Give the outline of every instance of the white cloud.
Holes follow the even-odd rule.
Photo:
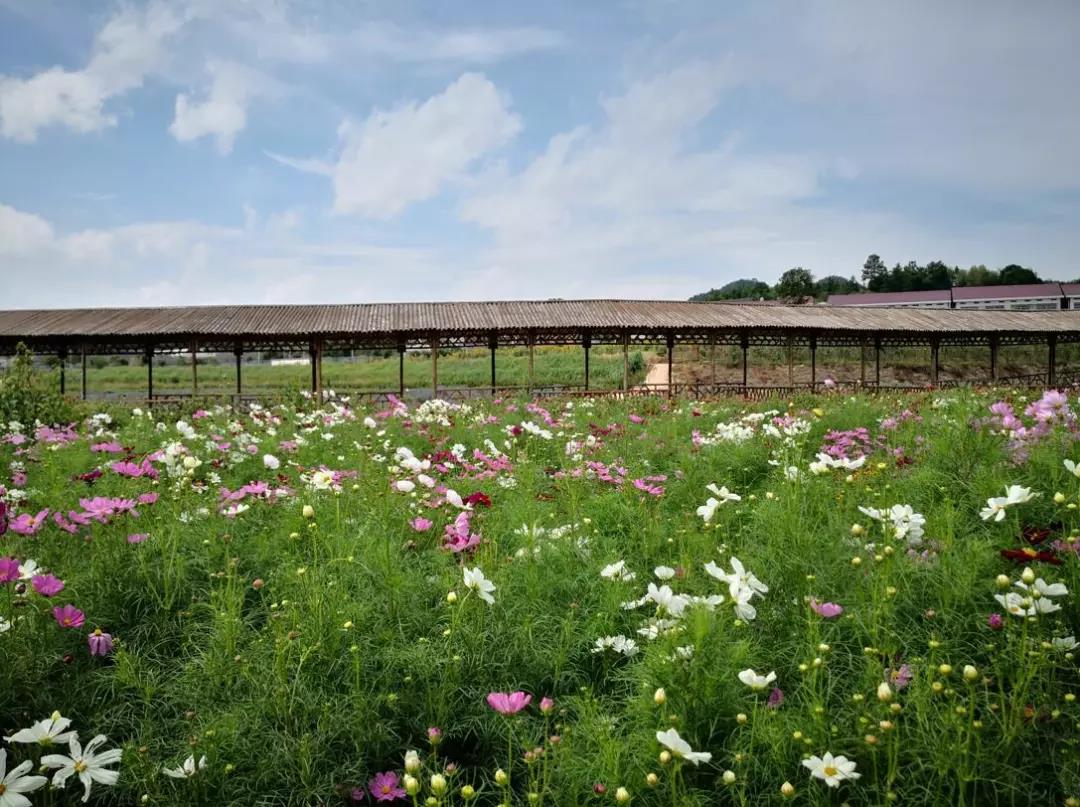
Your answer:
[[[345,121],[339,129],[341,153],[333,169],[334,212],[384,219],[397,215],[409,204],[435,197],[447,183],[459,178],[477,160],[512,139],[521,128],[521,121],[510,111],[508,99],[483,75],[467,72],[440,93],[421,103],[406,103],[387,111],[377,110],[361,123]]]
[[[0,75],[0,135],[19,141],[33,142],[41,129],[51,126],[62,126],[81,133],[97,131],[116,124],[116,115],[105,108],[110,100],[140,86],[144,80],[162,61],[164,44],[184,24],[171,5],[161,2],[153,2],[142,8],[127,6],[112,17],[96,36],[92,55],[84,69],[72,71],[56,66],[24,79]]]
[[[12,207],[0,203],[0,255],[11,256],[19,256],[34,252],[48,246],[53,241],[53,229],[50,223],[38,216],[20,211]]]
[[[177,96],[175,103],[175,117],[168,130],[179,142],[189,142],[204,137],[213,137],[220,154],[228,154],[232,149],[235,138],[247,125],[247,106],[254,97],[269,92],[269,81],[256,71],[234,63],[212,62],[206,67],[211,76],[210,87],[200,99],[183,92]]]
[[[567,40],[560,32],[538,27],[452,29],[407,29],[389,22],[368,22],[347,36],[348,44],[367,55],[402,62],[454,62],[478,64],[488,64],[519,54],[563,47]]]

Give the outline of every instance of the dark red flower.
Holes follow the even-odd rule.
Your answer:
[[[464,504],[476,506],[482,506],[487,508],[491,508],[492,502],[490,498],[484,493],[480,491],[472,493],[462,499]]]
[[[1001,557],[1021,563],[1026,563],[1038,561],[1055,565],[1061,565],[1062,561],[1049,551],[1038,551],[1030,547],[1026,547],[1022,549],[1004,549],[1000,551]]]
[[[1025,541],[1032,545],[1037,545],[1043,543],[1051,536],[1052,532],[1051,528],[1040,528],[1028,525],[1022,528],[1022,535]]]

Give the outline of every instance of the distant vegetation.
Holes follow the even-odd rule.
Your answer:
[[[870,254],[863,266],[859,278],[830,275],[819,279],[802,267],[795,267],[785,271],[776,284],[771,285],[756,278],[742,278],[692,297],[691,301],[742,300],[778,300],[790,302],[803,302],[809,299],[824,300],[831,294],[853,293],[862,291],[885,292],[936,290],[967,286],[987,286],[1036,283],[1044,282],[1034,269],[1012,263],[999,269],[990,269],[983,265],[975,265],[965,269],[935,260],[923,265],[913,261],[897,263],[890,269],[878,254]]]

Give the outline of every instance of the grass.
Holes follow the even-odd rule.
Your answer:
[[[36,535],[0,536],[0,555],[32,560],[65,582],[62,592],[46,598],[25,580],[0,584],[0,735],[9,735],[60,710],[85,741],[99,732],[124,753],[116,786],[93,784],[91,804],[344,805],[380,771],[404,774],[406,750],[418,750],[417,794],[401,804],[618,804],[651,805],[776,804],[789,796],[794,804],[1059,804],[1080,794],[1074,652],[1053,644],[1077,631],[1080,565],[1068,539],[1077,534],[1080,485],[1061,460],[1078,457],[1072,417],[1062,409],[1018,443],[989,421],[991,397],[965,390],[947,395],[812,397],[771,403],[784,419],[759,418],[736,402],[580,401],[546,412],[517,402],[456,408],[432,402],[398,415],[306,404],[207,413],[112,411],[114,421],[82,421],[67,437],[23,428],[29,440],[0,440],[11,519],[47,508],[69,520],[87,497],[160,497],[134,514],[106,516],[68,535],[48,517]],[[1061,608],[1027,619],[1006,614],[994,595],[1020,592],[1022,567],[999,552],[1026,547],[1022,527],[1059,565],[1033,561],[1032,574],[1071,592],[1045,598]],[[757,613],[735,608],[730,585],[705,571],[708,563],[730,572],[737,557],[769,590],[749,598]],[[926,519],[919,542],[859,510],[907,504]],[[802,763],[829,752],[854,760],[858,775],[830,788]],[[115,440],[160,477],[123,477],[109,466],[119,458],[89,447]],[[980,509],[1010,483],[1032,488],[1032,500],[1006,506],[1002,521],[980,519]],[[822,445],[839,443],[849,458],[869,449],[859,468],[810,471]],[[672,728],[709,762],[665,757],[656,734]],[[222,494],[261,478],[281,494],[241,496],[242,512],[224,513]],[[506,717],[486,705],[488,692],[531,692],[527,709]],[[61,791],[29,793],[34,805],[76,804],[83,791],[77,781]],[[467,494],[482,492],[465,527],[442,486]],[[688,596],[725,598],[710,604],[671,600],[663,590],[632,608],[651,582]],[[82,628],[61,629],[51,609],[66,603],[86,612]],[[495,584],[490,605],[464,583],[466,565]],[[597,640],[617,635],[636,641],[638,653],[595,652]],[[442,548],[454,524],[480,542],[461,554]],[[40,761],[44,748],[7,742],[8,762]],[[702,518],[712,482],[739,495]],[[106,656],[91,656],[87,637],[100,628],[116,641]],[[162,775],[190,756],[207,764],[189,779]],[[759,692],[739,680],[748,668],[777,678]],[[817,615],[809,598],[844,607],[836,619]],[[621,560],[634,579],[604,578],[600,571]],[[96,467],[105,473],[90,483],[76,479]],[[783,691],[782,704],[768,705],[773,686]],[[1003,614],[1000,631],[987,624],[992,612]],[[555,702],[547,715],[537,705],[545,695]],[[903,689],[890,673],[911,671]]]

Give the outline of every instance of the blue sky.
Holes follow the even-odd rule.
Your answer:
[[[1009,2],[682,2],[650,0],[545,3],[273,0],[180,0],[118,3],[71,0],[0,0],[0,296],[3,307],[586,297],[681,298],[743,276],[773,280],[794,264],[825,274],[855,275],[871,251],[890,262],[939,259],[958,265],[1023,263],[1054,279],[1080,277],[1080,105],[1079,4],[1063,1],[1029,7]]]

